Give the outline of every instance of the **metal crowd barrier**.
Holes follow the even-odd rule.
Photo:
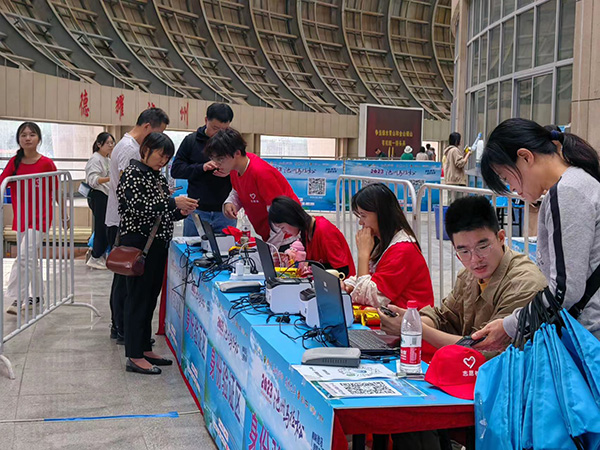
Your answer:
[[[354,238],[358,229],[358,222],[351,209],[351,199],[354,194],[364,186],[373,183],[384,183],[389,187],[400,200],[403,211],[412,227],[416,226],[416,215],[412,213],[413,207],[417,198],[413,184],[409,181],[396,179],[343,175],[338,178],[336,185],[336,224],[346,238],[350,247],[354,260],[357,261],[357,252],[356,243]],[[399,193],[403,194],[399,198]]]
[[[449,240],[444,241],[444,207],[449,205],[452,199],[461,195],[487,195],[495,209],[506,208],[506,222],[504,226],[506,233],[506,246],[512,247],[513,211],[512,198],[517,200],[518,196],[497,197],[491,190],[433,183],[426,183],[420,186],[417,195],[411,182],[406,180],[353,176],[339,176],[336,188],[336,224],[348,242],[356,263],[357,259],[357,251],[354,237],[358,229],[358,220],[353,216],[350,206],[350,199],[363,185],[379,182],[388,185],[396,195],[401,203],[403,210],[419,241],[430,272],[434,289],[435,303],[438,307],[453,286],[458,272],[462,266],[455,254],[454,248]],[[529,202],[523,204],[522,222],[522,236],[524,240],[524,253],[529,256]],[[499,204],[503,200],[507,204]],[[437,209],[437,225],[435,219]],[[402,191],[402,196],[397,195]]]
[[[0,361],[4,363],[11,379],[15,378],[11,363],[4,353],[4,344],[63,304],[88,307],[100,316],[98,310],[90,304],[74,302],[74,242],[73,227],[68,225],[64,219],[73,217],[73,185],[70,173],[66,171],[58,171],[24,176],[14,176],[6,178],[0,186],[0,198],[4,198],[7,187],[11,183],[11,197],[16,206],[13,210],[16,215],[17,237],[17,257],[13,264],[6,293],[4,287],[4,270],[0,270],[0,315]],[[5,308],[16,300],[16,316],[8,315]],[[2,258],[2,269],[4,269],[4,240],[0,238],[0,254]],[[4,217],[5,203],[0,202],[0,217]],[[8,293],[9,304],[4,304]]]

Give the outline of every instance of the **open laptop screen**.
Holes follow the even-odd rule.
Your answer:
[[[268,244],[261,240],[257,238],[256,243],[258,251],[261,264],[266,280],[276,279],[277,277],[270,249]]]
[[[340,347],[350,347],[343,306],[340,282],[339,278],[332,275],[315,265],[311,265],[314,278],[314,286],[321,329],[326,327],[333,344]]]
[[[199,220],[209,243],[211,250],[213,254],[213,258],[216,263],[220,264],[223,262],[218,245],[216,238],[213,231],[212,227],[209,223],[198,218],[197,214],[194,214],[194,222],[196,222],[196,217]]]

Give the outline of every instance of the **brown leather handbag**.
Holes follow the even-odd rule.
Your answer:
[[[119,246],[120,232],[117,236],[115,245],[109,254],[106,263],[106,267],[113,272],[125,276],[141,276],[144,272],[146,257],[157,232],[162,218],[161,214],[156,220],[151,231],[143,251],[135,247],[125,246]]]

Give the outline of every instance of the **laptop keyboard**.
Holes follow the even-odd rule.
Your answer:
[[[370,350],[373,349],[391,349],[387,344],[377,337],[377,334],[371,330],[366,329],[360,330],[352,329],[354,330],[348,330],[348,334],[351,347]]]

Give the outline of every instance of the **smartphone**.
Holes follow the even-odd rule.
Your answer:
[[[471,347],[476,344],[483,341],[485,337],[478,339],[474,340],[476,339],[471,338],[471,336],[466,336],[462,338],[455,344],[467,347]]]
[[[379,309],[386,315],[389,317],[397,317],[398,315],[397,313],[384,306],[381,306]]]
[[[179,190],[183,189],[183,186],[176,186],[170,189],[172,190],[170,191],[175,192]]]

